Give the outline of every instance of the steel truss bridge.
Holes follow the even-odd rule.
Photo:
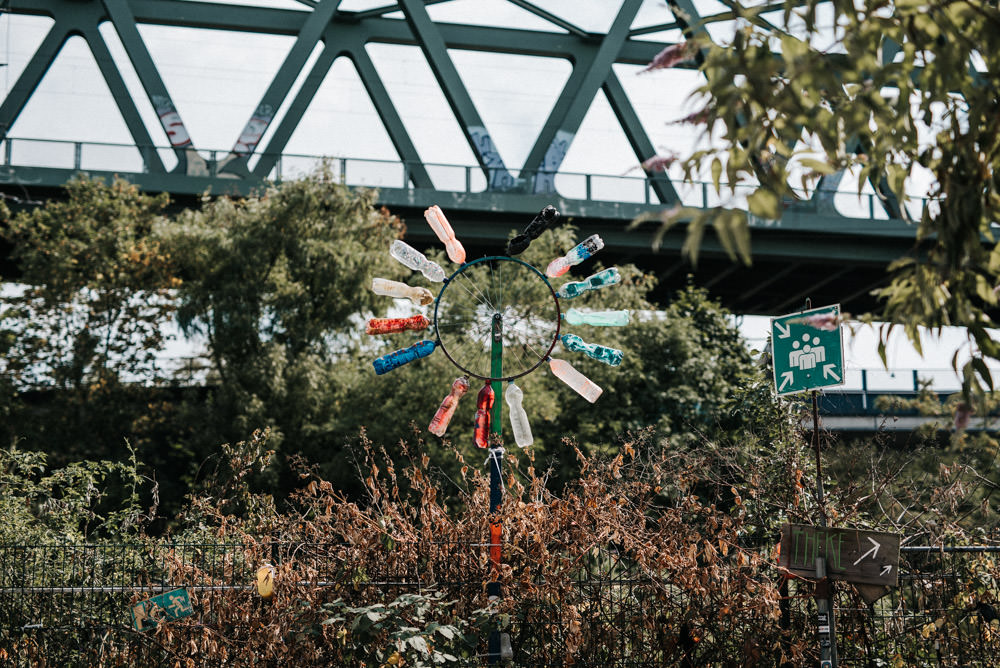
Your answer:
[[[662,295],[687,282],[689,273],[739,313],[780,313],[798,308],[808,296],[816,304],[841,302],[848,311],[860,312],[874,305],[869,293],[885,281],[885,265],[913,247],[914,236],[892,201],[854,194],[850,212],[838,203],[839,176],[825,178],[810,199],[790,206],[779,223],[752,221],[753,267],[732,263],[712,234],[706,235],[697,269],[680,256],[684,230],[669,233],[657,253],[650,248],[655,224],[629,229],[628,223],[640,214],[675,205],[714,206],[707,185],[675,182],[663,172],[633,176],[569,173],[561,166],[596,96],[602,91],[639,164],[658,152],[614,68],[615,64],[646,65],[668,42],[650,41],[649,35],[694,33],[733,20],[729,11],[701,16],[692,0],[659,1],[662,22],[638,26],[634,22],[645,0],[623,0],[606,32],[591,32],[529,0],[506,0],[550,25],[549,30],[490,27],[433,21],[429,9],[447,0],[400,0],[356,11],[345,11],[342,0],[298,0],[294,8],[279,8],[177,0],[0,0],[0,9],[14,15],[46,16],[54,21],[0,104],[0,189],[11,198],[32,199],[58,195],[62,185],[80,170],[106,178],[118,173],[149,191],[169,191],[180,203],[195,202],[200,193],[247,194],[267,179],[282,179],[311,156],[293,156],[285,149],[336,58],[350,58],[399,158],[395,161],[374,160],[369,156],[334,156],[330,167],[348,184],[379,186],[381,203],[415,224],[428,203],[442,205],[472,252],[495,250],[496,240],[551,202],[586,232],[599,231],[607,242],[611,262],[633,262],[660,278]],[[294,42],[230,150],[194,145],[139,27],[168,26],[294,37]],[[522,165],[505,164],[451,56],[453,49],[567,60],[572,69]],[[85,40],[132,138],[128,145],[20,137],[9,133],[65,44],[74,36]],[[418,45],[475,159],[475,165],[434,165],[422,157],[366,48],[370,44]],[[140,82],[144,105],[153,107],[171,146],[157,146],[135,98],[101,28],[111,26]],[[418,242],[429,239],[423,225],[410,224],[409,235]]]

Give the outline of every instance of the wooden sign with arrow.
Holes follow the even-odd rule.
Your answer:
[[[818,556],[825,557],[827,575],[830,579],[847,581],[852,583],[893,586],[897,586],[900,536],[855,529],[825,528],[813,526],[788,524],[783,526],[780,547],[779,565],[795,574],[811,578],[816,578],[815,562]]]

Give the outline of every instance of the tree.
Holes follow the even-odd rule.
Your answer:
[[[708,170],[719,194],[753,191],[747,201],[750,214],[767,219],[781,218],[783,208],[848,171],[857,177],[859,190],[868,181],[891,213],[913,223],[917,240],[911,253],[890,265],[891,281],[879,294],[885,303],[878,317],[903,328],[919,350],[918,327],[962,326],[968,328],[974,356],[962,369],[965,393],[993,384],[983,358],[1000,359],[1000,344],[992,338],[1000,280],[1000,252],[993,228],[1000,205],[1000,110],[996,74],[1000,66],[1000,9],[985,0],[834,0],[828,3],[786,4],[780,17],[769,5],[748,6],[728,2],[739,21],[730,42],[714,45],[700,26],[691,27],[689,53],[697,50],[706,82],[697,92],[704,106],[688,118],[713,137],[714,145],[683,160],[686,176]],[[688,220],[693,249],[706,224],[713,224],[731,248],[746,250],[747,216],[738,210],[719,208],[703,212],[679,210],[665,215],[666,222]],[[910,205],[922,195],[930,203],[912,215]]]
[[[14,216],[2,236],[13,248],[12,257],[21,271],[21,285],[7,284],[0,316],[0,336],[6,342],[3,371],[18,390],[46,384],[63,389],[80,390],[136,378],[157,376],[156,356],[165,342],[161,326],[175,309],[171,293],[179,284],[170,255],[152,235],[153,226],[162,218],[168,197],[146,195],[123,179],[110,184],[80,177],[68,182],[66,201],[52,201],[43,206]]]
[[[204,337],[212,363],[209,381],[213,387],[206,401],[186,406],[188,421],[201,426],[194,438],[206,446],[240,440],[257,428],[271,427],[273,445],[290,454],[305,453],[317,462],[329,457],[333,445],[324,426],[340,409],[337,404],[339,379],[332,373],[338,359],[354,347],[361,322],[358,314],[370,310],[379,298],[368,289],[373,275],[397,277],[402,269],[388,254],[388,245],[402,233],[402,224],[385,210],[375,208],[375,192],[344,187],[324,168],[301,180],[270,186],[261,194],[237,200],[225,197],[204,201],[200,209],[185,211],[159,230],[160,237],[178,259],[185,281],[178,291],[178,320],[187,335]]]
[[[371,279],[378,276],[426,284],[388,256],[389,244],[403,232],[400,221],[374,206],[374,192],[349,190],[322,170],[307,179],[279,184],[247,199],[206,198],[200,209],[164,217],[165,198],[146,198],[125,183],[74,182],[68,202],[52,202],[13,221],[28,287],[6,310],[9,347],[2,363],[22,370],[6,430],[30,448],[52,452],[55,465],[83,454],[111,459],[123,456],[126,438],[158,475],[164,511],[171,512],[196,480],[206,480],[222,443],[240,441],[257,429],[270,428],[269,445],[288,457],[302,455],[346,491],[356,490],[357,446],[375,442],[397,461],[406,458],[401,440],[411,438],[411,422],[444,473],[458,477],[463,463],[455,456],[480,457],[470,439],[476,386],[462,402],[445,442],[425,435],[427,423],[458,372],[440,352],[379,378],[372,368],[373,358],[431,334],[363,335],[365,319],[399,312],[400,304],[370,292]],[[626,264],[621,285],[579,296],[574,308],[631,309],[634,321],[625,329],[570,327],[586,340],[623,349],[625,364],[613,368],[557,347],[555,351],[606,390],[600,401],[592,406],[542,367],[520,381],[536,442],[532,452],[542,466],[555,461],[556,476],[576,475],[574,445],[585,452],[614,454],[629,435],[653,426],[658,447],[683,444],[734,428],[731,408],[737,388],[752,373],[749,356],[727,315],[700,290],[687,289],[662,313],[646,298],[655,280]],[[175,313],[186,334],[204,340],[211,367],[202,387],[165,386],[153,363],[162,348],[162,330]],[[568,225],[543,233],[520,258],[540,268],[578,243],[578,230]],[[296,481],[283,456],[256,482],[275,492],[291,489]],[[44,401],[33,402],[27,391],[30,380],[48,384]],[[32,325],[49,317],[63,327],[52,336]],[[578,279],[603,267],[592,262],[573,269]],[[442,248],[432,248],[427,255],[448,267]],[[41,352],[22,356],[30,343]],[[23,303],[47,309],[29,313]],[[76,341],[112,342],[103,347]],[[147,336],[125,336],[141,329]]]

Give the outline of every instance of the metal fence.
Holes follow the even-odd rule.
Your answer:
[[[278,181],[300,177],[313,171],[325,160],[335,176],[348,185],[396,189],[411,189],[413,172],[426,172],[435,190],[468,194],[492,191],[530,194],[557,193],[570,200],[653,204],[661,203],[660,190],[672,188],[685,206],[704,208],[722,205],[744,208],[754,186],[737,184],[726,200],[717,195],[711,182],[687,181],[658,173],[646,174],[635,164],[634,171],[622,174],[534,171],[506,169],[484,171],[479,165],[420,163],[352,157],[259,152],[250,158],[249,166],[258,177]],[[154,154],[171,170],[176,164],[175,149],[168,146],[135,146],[130,144],[7,137],[0,140],[0,171],[5,167],[47,168],[125,173],[150,173],[150,159]],[[798,205],[801,209],[829,213],[837,212],[846,217],[871,220],[888,218],[875,192],[860,193],[845,188],[798,193],[805,200]],[[205,171],[194,176],[217,178],[219,166],[231,152],[227,149],[198,151],[205,162]],[[911,217],[919,219],[924,208],[938,209],[937,201],[912,196],[905,204]],[[272,166],[265,175],[256,169],[258,161]],[[753,225],[769,225],[768,221],[753,219]]]
[[[482,543],[418,543],[386,546],[383,561],[365,563],[365,573],[359,574],[351,545],[298,543],[249,547],[237,544],[156,544],[130,545],[0,545],[0,665],[174,665],[171,653],[159,645],[155,634],[133,631],[129,609],[135,602],[178,587],[186,587],[198,601],[193,626],[221,624],[215,607],[228,596],[256,600],[251,588],[255,570],[264,559],[278,563],[294,559],[301,585],[339,591],[347,584],[359,601],[386,602],[401,594],[433,586],[446,591],[449,597],[481,598],[487,567]],[[997,580],[1000,546],[948,547],[902,547],[899,585],[874,603],[867,603],[850,584],[836,583],[837,643],[841,666],[994,666],[1000,658],[1000,585]],[[520,622],[509,627],[515,665],[532,666],[567,665],[566,656],[577,654],[576,666],[752,665],[748,656],[721,657],[692,648],[679,663],[669,644],[676,642],[676,622],[665,617],[660,628],[631,624],[633,619],[656,617],[655,607],[670,587],[607,548],[594,551],[594,560],[566,593],[586,615],[585,625],[573,639],[566,637],[566,607],[555,600],[532,601]],[[792,581],[775,617],[792,640],[816,645],[816,608],[810,581]],[[469,578],[441,580],[445,573],[466,572]],[[44,656],[44,664],[26,662],[28,657]],[[772,648],[760,647],[766,657],[777,656]],[[472,665],[486,664],[483,653]],[[762,659],[762,665],[774,665],[774,659]]]

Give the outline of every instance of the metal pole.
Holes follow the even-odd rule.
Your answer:
[[[817,602],[818,630],[820,649],[820,668],[837,668],[837,660],[835,620],[833,601],[833,583],[827,577],[824,556],[816,556],[816,573],[817,581],[815,594]],[[816,478],[817,500],[820,512],[820,527],[827,527],[823,482],[819,431],[818,394],[815,389],[811,393],[812,405],[813,429],[812,436],[816,459]]]
[[[813,426],[812,438],[815,451],[817,472],[816,477],[817,501],[820,512],[820,526],[826,528],[826,518],[821,458],[819,435],[819,423],[817,390],[811,391]]]
[[[494,403],[491,418],[491,444],[488,461],[490,480],[490,549],[490,560],[499,576],[501,553],[502,526],[498,516],[503,494],[501,465],[504,450],[500,442],[502,430],[501,416],[502,412],[502,381],[496,380],[491,383],[494,394]],[[503,350],[502,329],[503,325],[501,313],[497,313],[493,315],[491,345],[491,378],[498,378],[502,377],[502,354]],[[499,628],[495,626],[490,631],[488,652],[490,665],[499,662],[501,653]],[[487,595],[492,600],[502,595],[499,579],[487,583]]]

